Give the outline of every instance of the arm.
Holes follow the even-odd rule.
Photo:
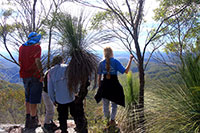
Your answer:
[[[35,52],[36,50],[34,57],[35,57],[35,61],[38,71],[40,72],[41,80],[43,80],[44,73],[43,72],[41,60],[41,49],[40,45],[36,45]]]
[[[130,68],[133,57],[133,55],[130,55],[129,61],[126,67],[125,72],[127,74]]]
[[[47,76],[48,80],[47,79],[48,83],[48,88],[47,86],[48,90],[48,94],[53,103],[55,103],[56,99],[55,101],[55,96],[54,85],[52,80],[50,76],[50,73],[48,73],[48,78]]]
[[[45,76],[44,75],[42,67],[42,62],[41,64],[40,58],[36,58],[35,61],[37,67],[40,73],[41,77]]]

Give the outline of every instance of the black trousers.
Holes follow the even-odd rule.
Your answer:
[[[75,114],[73,114],[77,117],[74,117],[74,120],[76,125],[76,129],[77,133],[88,133],[87,124],[87,120],[85,116],[83,104],[83,101],[79,100],[81,101],[75,100]]]
[[[75,107],[74,100],[73,102],[65,104],[59,104],[58,102],[57,112],[58,110],[58,119],[60,124],[60,128],[62,132],[63,133],[67,133],[67,123],[68,115],[69,111],[73,118],[76,119],[77,119],[77,115],[75,115]]]

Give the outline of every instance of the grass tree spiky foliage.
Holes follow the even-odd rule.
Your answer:
[[[199,133],[200,131],[200,94],[199,87],[200,89],[199,82],[199,75],[200,61],[198,57],[193,54],[187,54],[184,58],[184,63],[180,70],[181,76],[183,80],[183,84],[168,84],[167,85],[165,81],[158,83],[157,82],[155,87],[157,91],[155,93],[151,93],[151,98],[153,98],[155,102],[147,103],[147,104],[151,105],[147,109],[150,113],[147,118],[149,117],[148,125],[149,125],[150,132],[163,132],[167,133],[176,132],[188,132]]]
[[[122,84],[124,89],[125,99],[126,107],[119,110],[118,113],[117,119],[119,123],[120,128],[122,132],[136,132],[136,129],[139,133],[141,130],[142,129],[138,127],[139,125],[139,116],[140,110],[138,110],[137,105],[138,107],[139,97],[139,82],[138,75],[131,72],[130,72],[126,75],[124,75],[123,76],[120,81],[121,81]],[[125,78],[124,76],[125,76],[127,77]],[[123,80],[126,79],[125,81]]]
[[[61,13],[57,14],[57,23],[56,28],[58,29],[59,33],[61,36],[60,43],[61,43],[63,47],[63,51],[64,55],[70,59],[68,66],[68,86],[70,90],[75,89],[77,88],[79,84],[85,83],[85,81],[89,78],[91,79],[95,77],[96,80],[96,76],[92,74],[96,74],[98,62],[98,58],[93,52],[92,54],[92,50],[91,46],[97,43],[101,43],[106,41],[106,35],[104,34],[96,33],[91,35],[86,32],[87,30],[84,28],[86,20],[83,16],[84,16],[83,12],[82,12],[79,17],[73,17],[69,14],[65,13]]]
[[[186,54],[186,55],[184,59],[184,63],[182,67],[180,67],[180,72],[181,76],[186,84],[188,88],[191,88],[200,86],[200,55],[196,55],[195,53],[190,53]]]
[[[127,85],[128,86],[124,87],[124,91],[125,95],[126,105],[131,105],[133,102],[133,104],[137,104],[139,99],[139,82],[138,77],[131,72],[130,71],[127,75]]]

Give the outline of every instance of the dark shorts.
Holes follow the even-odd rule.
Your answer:
[[[41,103],[42,88],[43,86],[42,82],[38,81],[40,80],[34,77],[29,77],[31,78],[23,78],[23,81],[25,90],[25,94],[26,102],[28,102],[32,104],[36,104]]]

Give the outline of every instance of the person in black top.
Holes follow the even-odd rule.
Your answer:
[[[95,96],[97,103],[101,101],[102,98],[103,102],[103,110],[105,118],[107,118],[108,122],[107,125],[116,125],[115,118],[117,111],[117,105],[125,106],[125,98],[123,90],[123,88],[120,83],[118,79],[118,72],[127,74],[130,68],[131,63],[133,58],[133,55],[130,55],[130,57],[126,67],[123,66],[118,60],[113,57],[113,52],[111,48],[110,47],[106,47],[104,50],[104,57],[106,58],[99,63],[98,72],[98,84],[99,88],[96,95]],[[111,110],[110,112],[109,106],[111,102]]]
[[[44,78],[44,83],[42,95],[43,101],[45,105],[45,110],[46,110],[45,114],[45,118],[43,127],[42,128],[45,133],[48,133],[53,132],[59,129],[59,127],[57,127],[57,125],[53,122],[54,112],[55,108],[53,103],[48,95],[48,83],[47,79],[48,71],[46,71]],[[52,68],[56,63],[57,62],[52,62]],[[58,58],[56,61],[59,60]]]
[[[83,100],[84,100],[88,92],[88,89],[87,89],[90,84],[89,80],[87,80],[86,83],[81,85],[77,96],[75,98],[75,115],[79,116],[75,119],[74,119],[76,126],[75,131],[76,129],[77,133],[88,133],[87,124],[87,118],[85,116],[83,104]]]

